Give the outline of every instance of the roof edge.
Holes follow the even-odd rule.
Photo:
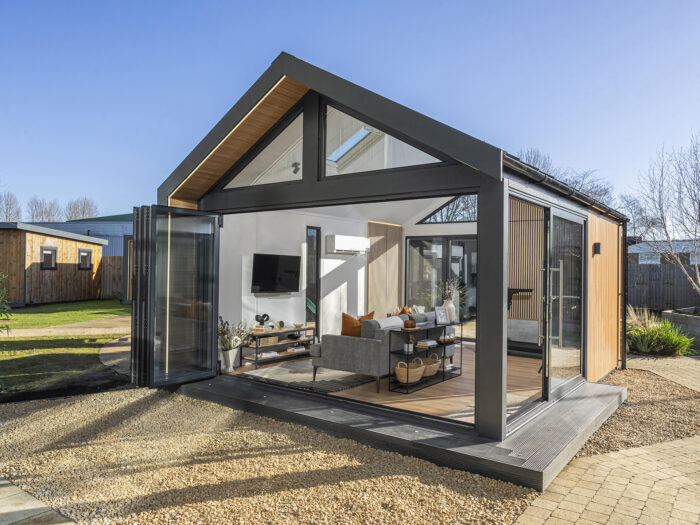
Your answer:
[[[512,155],[504,151],[503,160],[504,168],[509,168],[537,183],[542,184],[559,194],[577,201],[585,205],[586,207],[591,208],[622,222],[629,222],[629,218],[620,212],[561,181],[544,172]]]
[[[22,222],[0,222],[0,229],[13,229],[31,232],[61,238],[80,241],[92,244],[97,244],[105,246],[109,244],[108,240],[96,237],[73,233]]]

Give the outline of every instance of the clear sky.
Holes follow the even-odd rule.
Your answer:
[[[118,2],[22,1],[0,0],[0,191],[14,191],[24,204],[33,194],[62,201],[82,194],[95,198],[103,214],[128,212],[135,205],[156,203],[156,188],[283,50],[512,153],[531,146],[543,150],[561,167],[595,169],[621,192],[634,192],[637,177],[660,146],[685,146],[692,133],[700,130],[700,1],[470,2],[290,2],[122,1]]]

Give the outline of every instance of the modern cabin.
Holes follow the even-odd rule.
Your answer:
[[[132,381],[141,386],[179,385],[185,394],[296,421],[387,448],[542,489],[552,480],[589,436],[626,399],[626,389],[599,383],[624,362],[625,216],[500,149],[447,126],[291,56],[283,52],[158,189],[158,205],[134,209],[134,293]],[[233,351],[217,351],[218,316],[234,326],[245,322],[252,330]]]
[[[0,272],[6,276],[7,281],[6,285],[10,305],[15,307],[38,304],[99,299],[101,295],[101,268],[103,247],[109,242],[99,238],[71,233],[36,225],[19,222],[11,223],[0,223]]]

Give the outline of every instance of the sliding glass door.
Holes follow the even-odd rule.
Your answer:
[[[550,285],[549,289],[550,311],[549,334],[550,392],[553,392],[569,380],[582,375],[583,343],[583,335],[584,253],[584,222],[571,217],[563,217],[554,212],[551,218],[551,230],[549,256]]]

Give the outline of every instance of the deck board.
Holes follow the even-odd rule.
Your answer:
[[[280,419],[308,425],[331,434],[357,440],[381,448],[415,456],[449,467],[466,470],[544,490],[590,436],[616,409],[626,399],[626,388],[587,382],[512,433],[503,442],[495,442],[479,436],[473,428],[465,425],[341,399],[337,397],[297,391],[250,381],[239,377],[221,375],[212,379],[183,385],[177,390],[182,394]]]

